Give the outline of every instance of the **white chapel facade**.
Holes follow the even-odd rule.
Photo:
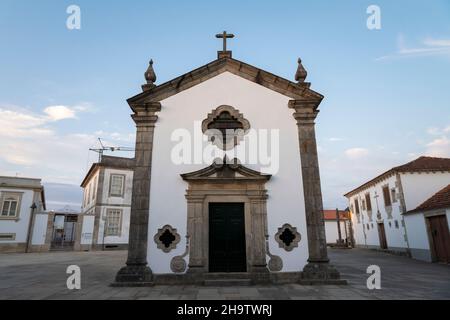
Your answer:
[[[155,85],[156,78],[151,61],[145,76],[147,81],[142,92],[128,100],[137,129],[129,237],[129,250],[126,265],[117,273],[115,285],[133,285],[137,283],[199,283],[215,273],[225,274],[244,273],[252,282],[278,281],[303,281],[311,283],[343,283],[336,269],[329,264],[326,245],[314,123],[323,96],[310,89],[310,84],[305,82],[306,72],[299,60],[295,83],[232,58],[231,52],[223,49],[216,60],[161,85]],[[273,145],[270,156],[276,164],[258,159],[253,162],[238,152],[248,145],[246,140],[251,133],[269,131],[268,142],[272,132],[279,141]],[[175,148],[182,140],[183,133],[189,137],[200,137],[200,148],[221,149],[223,157],[206,160],[196,158],[195,142],[189,151]],[[222,145],[216,136],[210,135],[210,128],[213,132],[226,133]],[[229,129],[240,134],[228,136]]]

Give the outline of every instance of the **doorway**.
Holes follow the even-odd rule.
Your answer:
[[[246,251],[244,203],[209,203],[209,272],[246,272]]]
[[[385,230],[384,223],[378,223],[378,230],[379,238],[380,248],[383,249],[388,249],[388,247],[387,243]]]
[[[428,217],[429,227],[431,238],[432,251],[435,259],[438,262],[450,263],[450,236],[449,232],[447,219],[445,215],[440,215],[436,216]]]

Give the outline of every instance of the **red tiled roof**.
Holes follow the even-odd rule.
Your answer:
[[[442,158],[430,157],[422,156],[417,159],[407,163],[403,165],[392,168],[392,170],[399,172],[407,172],[414,171],[412,172],[421,171],[445,171],[450,170],[450,158]]]
[[[439,191],[416,208],[408,212],[428,211],[430,210],[446,208],[450,208],[450,183],[448,186],[443,189]]]
[[[400,172],[422,172],[445,171],[450,171],[450,158],[442,158],[422,156],[414,160],[405,164],[392,168],[358,187],[344,194],[344,196],[349,197],[355,192],[381,180],[393,174]]]
[[[324,220],[336,220],[336,210],[323,210],[324,218]],[[339,210],[339,218],[344,220],[348,220],[349,218],[348,212],[346,211]]]

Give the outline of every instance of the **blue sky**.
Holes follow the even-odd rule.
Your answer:
[[[99,135],[112,145],[134,146],[134,129],[126,99],[138,93],[149,58],[153,58],[159,84],[213,60],[222,43],[213,36],[225,29],[237,35],[229,44],[235,58],[292,80],[295,74],[297,57],[301,57],[313,89],[325,95],[317,122],[317,133],[325,207],[346,206],[342,194],[382,171],[425,154],[450,157],[450,1],[149,1],[38,1],[2,0],[0,4],[0,131],[0,174],[40,177],[47,183],[79,184],[88,165],[97,157],[87,149],[94,146]],[[67,30],[66,25],[66,8],[73,3],[81,8],[81,30]],[[381,30],[368,30],[366,8],[373,3],[381,8]],[[61,193],[47,196],[53,201],[61,202]]]

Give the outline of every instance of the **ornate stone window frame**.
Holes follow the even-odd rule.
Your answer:
[[[163,252],[168,253],[173,249],[175,249],[177,245],[180,241],[180,236],[176,228],[174,228],[170,225],[166,224],[168,225],[165,225],[161,228],[159,228],[157,233],[155,234],[154,239],[155,243],[157,244],[157,248],[162,250]],[[160,237],[167,231],[168,231],[174,236],[174,240],[172,241],[168,247],[160,240]]]
[[[233,107],[228,105],[221,105],[215,109],[210,113],[208,113],[207,118],[202,121],[202,132],[208,136],[208,141],[212,141],[212,144],[223,150],[230,150],[234,148],[239,142],[243,140],[244,135],[247,133],[250,128],[250,124],[248,120],[244,118],[243,114]],[[213,130],[208,129],[209,125],[213,123],[223,112],[227,112],[234,118],[242,125],[242,129],[238,129],[234,134],[234,140],[233,144],[227,144],[223,147],[222,143],[217,143],[218,139],[214,139],[215,135]]]
[[[275,239],[279,246],[279,247],[284,249],[289,252],[293,250],[294,248],[298,247],[298,245],[301,239],[301,236],[296,227],[291,226],[289,223],[285,223],[282,227],[278,228],[278,232],[275,235]],[[285,231],[285,230],[289,230],[294,236],[294,237],[289,245],[285,245],[287,244],[280,238]]]

